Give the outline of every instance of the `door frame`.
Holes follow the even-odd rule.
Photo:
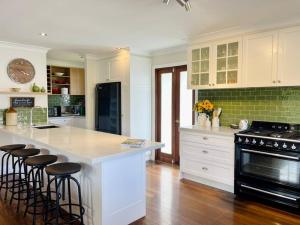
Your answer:
[[[155,160],[163,161],[163,162],[179,164],[180,160],[179,149],[179,128],[180,106],[180,91],[175,91],[180,89],[180,73],[183,71],[187,71],[187,65],[182,65],[178,66],[168,67],[163,68],[159,68],[155,69],[155,140],[159,142],[161,141],[161,84],[160,73],[173,73],[172,80],[172,87],[176,87],[172,89],[172,124],[173,122],[172,129],[172,140],[176,140],[172,142],[172,149],[175,149],[175,151],[172,150],[171,156],[167,154],[162,153],[160,148],[155,153]],[[193,104],[195,99],[195,93],[193,90]],[[194,112],[193,114],[193,123],[194,121]]]

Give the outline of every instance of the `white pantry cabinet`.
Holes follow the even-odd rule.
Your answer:
[[[278,77],[277,81],[279,86],[296,86],[300,85],[300,65],[299,61],[300,57],[300,27],[295,27],[291,28],[285,29],[279,31],[279,47],[278,70]]]
[[[243,76],[243,82],[245,87],[262,87],[273,86],[277,84],[277,59],[278,37],[278,32],[266,32],[257,34],[245,36],[243,39]]]
[[[233,192],[234,182],[234,132],[226,128],[226,135],[220,131],[212,132],[195,128],[186,129],[185,128],[180,130],[180,168],[181,178],[191,180],[231,192]]]
[[[145,139],[151,139],[151,59],[148,57],[139,56],[131,54],[127,51],[124,50],[113,56],[100,60],[100,67],[99,82],[121,82],[121,94],[122,116],[122,135]]]

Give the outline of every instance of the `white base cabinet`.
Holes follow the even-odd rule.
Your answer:
[[[233,192],[234,182],[234,136],[228,136],[204,134],[200,132],[192,132],[181,130],[180,133],[180,166],[181,178],[188,179],[224,190],[231,192]]]

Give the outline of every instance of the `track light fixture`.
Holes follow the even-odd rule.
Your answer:
[[[185,7],[185,8],[187,12],[191,11],[191,5],[190,0],[176,0],[179,5],[183,7]],[[171,0],[162,0],[163,3],[168,5],[170,1]]]

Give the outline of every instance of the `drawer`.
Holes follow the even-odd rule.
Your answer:
[[[229,165],[234,165],[234,148],[230,149],[225,148],[221,147],[212,147],[208,145],[197,144],[193,143],[189,143],[181,142],[180,147],[180,156],[185,159],[191,159],[191,160],[195,159],[205,161],[207,160],[213,162],[223,163]]]
[[[182,159],[181,162],[181,171],[185,173],[211,180],[216,182],[225,183],[223,184],[233,185],[234,181],[234,167],[232,166],[220,165],[216,165],[211,163],[200,161],[192,160],[188,160]]]
[[[198,133],[181,132],[180,135],[180,141],[198,143],[206,145],[217,146],[225,147],[229,149],[234,148],[234,137],[232,136],[229,137],[225,136],[213,135]]]

